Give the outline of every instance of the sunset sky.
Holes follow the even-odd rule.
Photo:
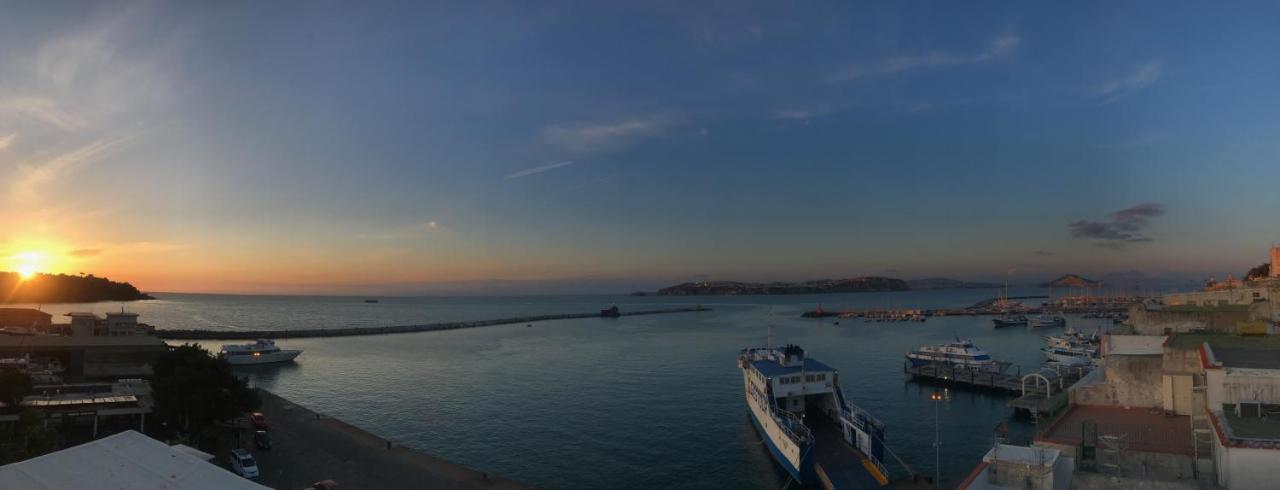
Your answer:
[[[0,1],[0,244],[0,269],[96,274],[130,282],[147,291],[294,293],[440,292],[503,281],[524,292],[614,292],[697,279],[787,280],[862,275],[1038,278],[1069,272],[1096,274],[1127,270],[1194,275],[1237,273],[1264,261],[1269,244],[1280,241],[1280,8],[1273,1],[1227,7],[1159,2],[1043,5],[891,2],[859,7],[842,2],[753,7],[750,3],[608,2],[183,2],[116,5]]]

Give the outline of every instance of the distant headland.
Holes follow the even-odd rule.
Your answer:
[[[894,291],[906,291],[911,289],[906,282],[900,279],[881,277],[858,277],[842,279],[829,279],[801,282],[784,282],[756,283],[729,281],[709,281],[685,283],[660,289],[655,294],[662,296],[729,295],[766,295],[844,293],[859,292]]]
[[[1066,274],[1052,281],[1040,284],[1039,287],[1072,287],[1076,288],[1087,287],[1102,287],[1103,282],[1087,279],[1075,274]]]
[[[89,275],[39,274],[24,279],[20,274],[12,272],[0,272],[0,293],[4,293],[0,299],[0,303],[83,303],[105,301],[128,301],[154,299],[127,282],[115,282],[106,278]]]
[[[954,279],[938,277],[906,280],[907,285],[913,290],[957,289],[989,289],[1002,287],[1002,284],[964,281]]]

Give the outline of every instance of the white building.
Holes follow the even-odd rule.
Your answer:
[[[134,431],[127,431],[84,444],[16,463],[0,466],[0,488],[32,490],[95,489],[169,490],[263,490],[269,488],[238,476],[206,461],[204,457],[193,454],[190,448],[172,447]]]

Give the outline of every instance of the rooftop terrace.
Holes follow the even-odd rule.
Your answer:
[[[1193,444],[1190,417],[1167,415],[1162,411],[1150,409],[1074,405],[1039,436],[1037,440],[1077,446],[1082,443],[1086,420],[1096,424],[1098,436],[1111,435],[1126,435],[1128,449],[1134,451],[1179,454],[1193,454]]]
[[[1280,413],[1273,414],[1269,417],[1246,416],[1242,417],[1236,415],[1236,406],[1232,404],[1225,404],[1222,411],[1222,420],[1226,422],[1230,429],[1231,437],[1246,439],[1280,440]],[[1271,406],[1272,410],[1277,407]]]
[[[1168,345],[1176,349],[1194,349],[1205,343],[1209,344],[1215,359],[1227,367],[1262,369],[1280,369],[1280,336],[1245,337],[1223,334],[1180,334],[1172,337]]]

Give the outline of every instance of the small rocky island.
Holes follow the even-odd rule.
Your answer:
[[[128,301],[154,299],[127,282],[116,282],[105,278],[92,275],[40,274],[24,279],[20,274],[12,272],[0,272],[0,290],[6,293],[0,303],[34,303],[38,304],[65,303],[83,303],[105,301]]]
[[[660,289],[656,294],[663,296],[728,295],[766,295],[846,293],[858,292],[903,291],[911,289],[906,282],[900,279],[881,277],[859,277],[842,279],[828,279],[793,283],[787,282],[755,283],[731,281],[709,281],[685,283]]]
[[[1039,287],[1070,287],[1074,288],[1091,287],[1102,287],[1103,282],[1087,279],[1075,274],[1066,274],[1052,281],[1040,284]]]

